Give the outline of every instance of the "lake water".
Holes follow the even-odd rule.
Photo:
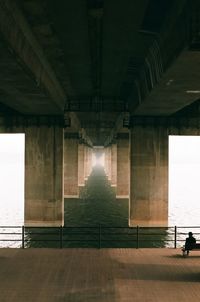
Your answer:
[[[128,228],[128,199],[116,199],[115,188],[111,187],[102,167],[96,167],[89,178],[86,186],[81,189],[80,199],[65,199],[65,228],[63,230],[63,246],[83,246],[99,247],[99,229],[101,226],[101,246],[108,247],[137,247],[137,229]],[[169,220],[171,228],[168,229],[164,228],[161,229],[139,228],[139,246],[144,247],[170,247],[174,246],[174,231],[174,225],[185,226],[198,225],[200,208],[199,206],[193,206],[188,208],[188,204],[182,202],[181,207],[179,202],[175,207],[170,206]],[[60,243],[53,240],[58,240],[60,235],[60,230],[45,229],[37,229],[37,235],[34,229],[27,229],[26,234],[27,246],[48,247],[59,247]],[[19,206],[13,206],[10,202],[10,206],[1,204],[1,216],[0,225],[5,226],[18,226],[23,225],[22,211]],[[11,242],[1,242],[1,246],[7,246],[14,247],[21,246],[21,228],[14,230],[19,234],[15,235],[9,235],[7,234],[1,235],[1,239],[18,239],[19,242],[9,241]],[[178,239],[184,240],[189,228],[178,228]],[[2,228],[4,233],[8,233],[13,231],[13,229]],[[192,228],[193,232],[200,236],[199,229]],[[49,239],[53,241],[42,242],[44,239]],[[113,228],[117,226],[124,227],[124,229]],[[179,246],[183,244],[181,241],[176,244]],[[38,239],[42,241],[37,242],[33,241]],[[108,226],[109,229],[103,228]],[[91,229],[86,227],[94,227]],[[108,231],[111,234],[107,235]]]

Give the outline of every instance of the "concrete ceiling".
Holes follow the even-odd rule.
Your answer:
[[[22,114],[49,115],[64,115],[64,111],[76,113],[80,123],[80,127],[85,129],[94,145],[104,145],[122,126],[123,112],[133,115],[169,116],[197,100],[200,95],[199,79],[200,71],[200,5],[198,0],[88,0],[75,0],[71,1],[61,0],[0,0],[0,101],[5,115],[5,105]]]

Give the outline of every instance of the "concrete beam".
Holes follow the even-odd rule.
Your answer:
[[[116,136],[118,132],[124,132],[128,133],[128,130],[125,128],[123,128],[123,122],[126,117],[128,113],[126,112],[122,112],[118,117],[116,120],[115,125],[112,129],[111,128],[110,134],[105,142],[105,146],[109,145],[113,141]]]
[[[63,113],[66,97],[65,93],[57,79],[55,74],[46,58],[42,49],[35,38],[31,30],[29,25],[17,5],[15,1],[11,0],[2,0],[0,3],[0,31],[2,34],[9,47],[23,67],[28,70],[35,79],[37,85],[43,89],[50,98],[52,102],[55,109],[55,114],[59,114]]]

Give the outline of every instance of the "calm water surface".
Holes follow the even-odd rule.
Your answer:
[[[111,187],[102,167],[95,167],[85,187],[81,188],[80,199],[65,199],[65,227],[63,230],[63,246],[68,246],[72,247],[79,246],[83,247],[88,246],[95,247],[99,247],[99,239],[102,247],[137,247],[137,229],[128,228],[128,199],[116,199],[115,188]],[[168,229],[164,228],[160,229],[139,228],[139,247],[171,247],[175,244],[171,241],[174,237],[174,227]],[[47,247],[59,247],[60,243],[56,241],[60,238],[60,229],[32,229],[30,228],[26,230],[26,246]],[[198,212],[192,208],[186,212],[186,206],[179,207],[170,208],[169,222],[171,226],[176,225],[186,226],[189,225],[198,225]],[[1,216],[0,225],[7,225],[18,226],[23,225],[20,208],[4,207],[1,206]],[[1,239],[9,238],[19,240],[19,242],[10,241],[8,246],[14,247],[21,246],[21,228],[15,230],[16,235],[1,235]],[[189,228],[178,229],[178,239],[184,240]],[[3,227],[2,232],[6,233],[14,231]],[[1,246],[7,246],[9,242],[1,242]],[[192,229],[198,236],[198,229]],[[114,228],[119,226],[125,229]],[[182,245],[181,240],[177,245]],[[42,240],[38,242],[33,240]],[[43,242],[44,239],[49,241]],[[86,228],[89,226],[94,228]],[[109,226],[109,230],[105,228]]]
[[[86,187],[81,188],[80,199],[65,199],[65,226],[99,226],[99,224],[103,225],[112,226],[128,226],[128,199],[116,199],[115,188],[111,187],[107,179],[103,168],[95,168],[92,173],[88,180]]]

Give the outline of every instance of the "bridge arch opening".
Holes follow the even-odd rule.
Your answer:
[[[0,208],[1,210],[0,225],[8,225],[12,226],[17,225],[24,225],[24,189],[25,153],[25,134],[0,134],[0,193]]]
[[[104,147],[95,147],[93,148],[92,159],[92,163],[93,169],[96,165],[97,166],[105,167],[105,154]]]
[[[169,225],[179,225],[184,226],[199,225],[199,221],[200,205],[199,201],[200,191],[199,181],[200,177],[200,136],[195,136],[174,135],[169,137]]]

